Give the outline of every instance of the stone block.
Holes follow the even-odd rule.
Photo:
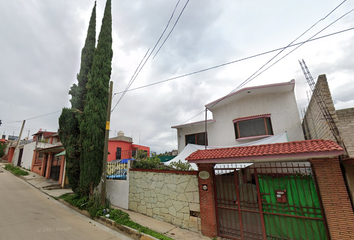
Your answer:
[[[190,211],[189,207],[184,207],[178,212],[184,213],[188,213],[188,215]]]
[[[174,184],[167,184],[168,189],[172,191],[176,191],[176,185]]]
[[[169,213],[168,208],[160,208],[160,210],[161,214],[165,214]]]
[[[172,205],[172,201],[169,199],[165,201],[166,208],[167,207],[173,206]]]
[[[156,205],[158,206],[156,207],[163,208],[165,207],[165,203],[163,202],[158,201]]]
[[[198,181],[197,181],[194,179],[190,179],[190,180],[187,185],[185,191],[186,192],[194,192],[198,191]]]
[[[148,213],[147,212],[146,206],[140,205],[138,207],[138,212],[144,214]]]
[[[178,175],[180,176],[176,182],[177,185],[182,183],[186,183],[186,185],[189,181],[191,176],[189,175]]]
[[[185,195],[187,198],[188,202],[195,202],[194,199],[194,194],[191,192],[187,193],[185,193]]]
[[[189,202],[187,197],[184,193],[180,193],[177,198],[177,200],[187,202]]]
[[[170,223],[172,223],[172,216],[168,214],[163,215],[164,217],[164,221]]]
[[[159,194],[158,196],[157,194],[157,198],[159,202],[164,202],[165,200],[165,199],[164,195]]]
[[[129,209],[136,212],[138,211],[138,206],[137,202],[131,202],[130,200],[129,205]]]
[[[182,228],[188,229],[189,227],[189,221],[184,220],[183,222],[182,220]]]
[[[173,224],[180,227],[182,226],[182,220],[177,218],[172,218],[172,224]]]
[[[151,208],[146,210],[146,215],[152,217],[153,216],[153,212]]]
[[[179,201],[172,201],[172,203],[174,207],[174,208],[177,212],[183,208],[183,206],[181,202]]]
[[[177,213],[176,217],[181,220],[184,220],[184,216],[183,213],[179,213],[181,212]]]
[[[176,211],[174,207],[175,206],[170,206],[172,207],[169,207],[168,211],[170,215],[175,217],[177,212]]]
[[[155,208],[157,207],[153,208],[153,214],[155,214],[159,215],[160,213],[160,208]]]
[[[189,207],[190,205],[190,209],[191,211],[200,212],[200,204],[194,203],[190,203]]]

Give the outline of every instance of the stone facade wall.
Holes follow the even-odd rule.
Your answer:
[[[339,129],[342,135],[343,140],[345,144],[349,157],[354,158],[354,108],[349,108],[347,109],[338,110],[336,111],[339,121]]]
[[[139,170],[131,169],[129,179],[130,183],[129,192],[129,210],[141,213],[162,221],[168,222],[180,227],[196,232],[201,232],[200,210],[197,172],[170,171],[148,170]]]

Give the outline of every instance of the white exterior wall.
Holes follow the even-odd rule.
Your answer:
[[[23,149],[23,153],[22,158],[21,167],[28,169],[31,169],[32,162],[33,156],[33,152],[35,148],[36,144],[36,142],[34,142],[24,145]]]
[[[178,152],[181,152],[184,148],[186,144],[185,143],[185,136],[191,134],[200,133],[205,132],[205,124],[201,123],[198,123],[198,124],[182,128],[178,129],[177,129],[178,147]],[[214,122],[208,122],[208,127],[216,123]],[[208,139],[210,138],[208,135]]]
[[[127,176],[127,180],[113,180],[107,179],[106,184],[107,197],[110,199],[111,203],[112,204],[116,206],[124,209],[128,209],[129,199],[129,176]]]
[[[244,140],[236,140],[233,120],[239,118],[265,114],[271,114],[271,121],[274,135],[280,134],[287,131],[289,139],[289,141],[297,141],[304,140],[299,113],[296,102],[295,96],[293,91],[288,92],[274,93],[270,94],[252,95],[236,100],[227,104],[222,104],[212,109],[214,123],[208,123],[207,132],[209,146],[232,146],[238,144],[246,143],[255,140],[259,140],[259,138]],[[205,124],[200,124],[179,128],[177,132],[178,136],[178,151],[181,152],[185,146],[185,135],[202,132],[205,132]]]
[[[293,141],[304,140],[301,125],[300,118],[297,107],[295,97],[293,92],[284,92],[286,93],[265,94],[246,97],[225,105],[221,105],[220,107],[213,109],[213,114],[216,124],[208,126],[208,134],[209,136],[208,141],[210,146],[229,146],[256,140],[254,139],[237,141],[235,137],[235,133],[233,119],[264,114],[271,114],[271,121],[274,135],[278,135],[287,130],[289,141]]]
[[[24,145],[23,148],[24,149],[23,152],[21,164],[21,167],[28,169],[32,169],[31,168],[33,157],[33,152],[36,148],[36,144],[37,144],[37,148],[44,148],[45,146],[48,147],[48,144],[43,143],[39,142],[31,142],[31,143]]]

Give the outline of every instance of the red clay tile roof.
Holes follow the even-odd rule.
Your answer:
[[[211,149],[203,150],[198,150],[185,159],[190,160],[199,160],[216,159],[239,158],[257,157],[276,156],[281,156],[301,154],[307,153],[308,154],[321,153],[338,152],[339,156],[343,150],[338,144],[329,140],[325,140],[319,139],[317,140],[313,140],[295,141],[291,142],[270,144],[249,146],[240,147],[224,148]]]

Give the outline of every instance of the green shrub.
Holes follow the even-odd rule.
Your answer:
[[[5,169],[11,171],[14,175],[18,176],[22,175],[23,176],[30,174],[28,172],[21,169],[12,165],[13,164],[7,164],[6,166],[5,164]]]
[[[95,193],[90,199],[88,202],[86,209],[89,213],[92,218],[101,216],[105,215],[103,212],[104,209],[110,209],[110,200],[107,198],[106,198],[104,206],[101,206],[101,198],[100,193]]]
[[[177,170],[186,171],[188,171],[193,170],[191,166],[192,165],[187,162],[184,163],[180,160],[177,161],[179,162],[174,162],[170,163],[170,167],[171,166]]]
[[[159,168],[160,160],[159,158],[155,157],[151,158],[141,159],[135,159],[137,160],[133,161],[132,168],[141,169],[157,169]]]
[[[113,220],[116,224],[124,225],[137,230],[141,232],[154,237],[161,240],[174,240],[162,234],[156,232],[150,229],[132,221],[130,218],[129,214],[121,210],[117,209],[112,209],[110,206],[110,202],[107,198],[105,206],[100,206],[100,194],[94,194],[89,201],[87,196],[81,196],[76,193],[74,194],[64,194],[59,197],[59,199],[62,199],[72,205],[77,207],[81,209],[86,209],[93,218],[103,216],[109,213],[109,219]]]
[[[67,202],[74,206],[79,208],[80,209],[86,209],[86,205],[88,204],[88,196],[80,195],[78,193],[72,194],[67,193],[60,196],[59,199],[62,199]]]

